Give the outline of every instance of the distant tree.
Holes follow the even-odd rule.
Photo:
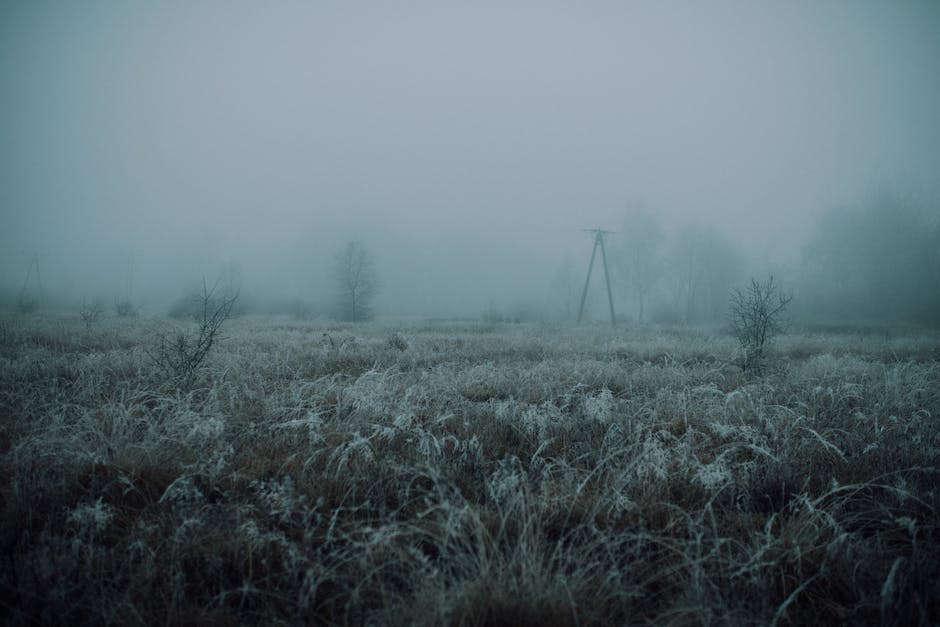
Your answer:
[[[628,284],[636,299],[637,305],[637,322],[643,322],[648,298],[662,276],[662,260],[661,255],[664,238],[661,224],[658,218],[641,209],[629,213],[625,218],[621,243],[623,249],[618,253],[619,264]]]
[[[687,226],[679,230],[673,239],[666,256],[666,266],[672,290],[674,306],[678,315],[684,322],[711,321],[720,319],[725,308],[728,291],[738,278],[741,264],[741,254],[738,246],[719,231],[711,227]]]
[[[908,200],[896,195],[882,194],[860,207],[835,209],[824,214],[817,223],[814,236],[803,249],[803,281],[801,287],[807,298],[803,313],[815,316],[862,320],[872,319],[922,321],[936,319],[937,287],[937,237],[925,215]]]
[[[691,315],[693,305],[701,278],[701,267],[696,264],[695,233],[691,227],[683,227],[671,240],[666,259],[669,283],[674,308],[678,317],[682,320],[687,322]]]
[[[752,278],[747,287],[731,289],[728,318],[732,333],[739,342],[743,353],[742,366],[744,370],[752,369],[760,372],[768,343],[774,335],[783,331],[783,315],[792,299],[792,295],[784,293],[772,275],[764,283]]]
[[[373,256],[358,241],[350,241],[334,256],[334,275],[338,291],[337,309],[339,317],[344,320],[357,322],[372,318],[371,301],[378,291],[380,284]]]
[[[116,298],[114,304],[114,311],[117,316],[127,318],[137,317],[141,309],[133,303],[130,299],[124,298]]]
[[[563,307],[564,317],[567,321],[573,319],[575,306],[579,297],[579,290],[578,279],[574,265],[570,257],[566,257],[564,261],[557,269],[551,283],[552,290],[558,295]]]
[[[93,302],[89,303],[83,298],[79,313],[82,320],[86,327],[86,331],[90,331],[91,327],[100,320],[104,312],[103,307],[97,302]]]
[[[139,316],[140,307],[136,306],[132,297],[133,293],[134,259],[134,255],[132,251],[128,256],[127,276],[126,275],[124,292],[122,296],[115,298],[114,307],[115,314],[120,317],[130,318]]]
[[[927,246],[928,287],[927,306],[929,311],[932,312],[931,321],[935,324],[940,323],[940,223],[936,223],[932,228],[930,237]]]

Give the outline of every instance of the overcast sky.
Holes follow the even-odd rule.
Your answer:
[[[641,205],[671,226],[693,221],[718,224],[754,254],[795,255],[819,211],[858,201],[885,184],[936,198],[940,159],[940,10],[939,2],[430,2],[42,2],[0,2],[0,264],[5,288],[19,289],[31,254],[38,253],[46,289],[80,296],[121,290],[133,254],[135,291],[163,295],[235,261],[254,292],[323,300],[330,281],[329,260],[341,243],[355,236],[374,252],[386,282],[383,302],[392,309],[439,311],[543,291],[565,256],[585,266],[591,243],[579,229],[596,226],[620,229],[624,212]]]

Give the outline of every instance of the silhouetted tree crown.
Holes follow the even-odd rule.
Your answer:
[[[874,199],[861,208],[832,210],[820,219],[813,238],[803,250],[805,306],[812,315],[850,320],[897,320],[937,322],[937,312],[940,308],[940,255],[937,251],[940,229],[927,213],[920,210],[904,199],[885,195]]]
[[[370,319],[373,315],[371,303],[380,286],[377,270],[373,256],[358,241],[349,241],[334,257],[334,275],[337,287],[337,316],[343,320],[356,322]]]

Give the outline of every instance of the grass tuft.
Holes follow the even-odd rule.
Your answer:
[[[700,329],[613,329],[458,323],[339,325],[250,317],[234,320],[187,386],[172,386],[146,351],[153,336],[139,319],[107,317],[86,330],[81,319],[38,315],[0,320],[0,612],[6,624],[399,624],[403,625],[818,624],[930,625],[940,623],[940,434],[933,419],[940,414],[940,338],[930,333],[883,335],[813,332],[779,337],[774,368],[747,377],[730,365],[735,340]]]

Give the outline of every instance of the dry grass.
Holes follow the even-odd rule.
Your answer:
[[[673,624],[840,624],[931,625],[940,622],[940,505],[939,492],[940,338],[932,334],[871,335],[818,333],[781,338],[776,359],[761,377],[745,377],[734,365],[735,340],[703,329],[610,329],[474,324],[322,325],[272,319],[237,319],[190,386],[180,389],[148,358],[156,323],[141,319],[104,321],[88,331],[79,319],[10,317],[0,322],[0,614],[6,624],[325,624],[516,625]]]

